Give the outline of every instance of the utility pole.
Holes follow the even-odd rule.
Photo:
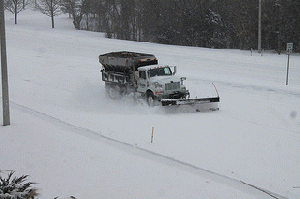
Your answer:
[[[261,0],[259,0],[259,8],[258,23],[258,53],[261,53]]]
[[[0,0],[0,29],[1,49],[1,64],[2,84],[2,92],[3,112],[3,126],[11,125],[10,124],[9,103],[8,88],[8,80],[7,63],[6,46],[5,27],[4,8],[4,0]]]

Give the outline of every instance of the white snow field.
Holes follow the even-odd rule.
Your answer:
[[[11,126],[0,126],[0,164],[1,176],[6,177],[8,170],[16,170],[15,176],[30,175],[29,181],[35,182],[43,199],[75,197],[79,199],[116,198],[234,198],[300,198],[300,55],[295,53],[290,56],[289,84],[285,85],[286,79],[287,55],[265,52],[262,56],[256,52],[251,55],[250,51],[209,49],[203,48],[165,45],[143,42],[124,41],[104,38],[102,33],[75,30],[71,19],[63,14],[55,18],[55,29],[51,29],[51,21],[49,17],[28,9],[18,14],[18,25],[14,24],[13,14],[6,12],[6,35],[9,83]],[[161,64],[178,65],[178,74],[187,77],[186,84],[191,93],[191,97],[209,97],[217,96],[212,83],[218,88],[221,100],[219,111],[199,113],[181,113],[181,110],[167,110],[160,107],[149,108],[143,103],[136,103],[128,97],[117,101],[105,98],[104,83],[101,79],[101,66],[97,59],[100,54],[122,50],[155,54]],[[154,138],[151,144],[152,127],[154,127]]]

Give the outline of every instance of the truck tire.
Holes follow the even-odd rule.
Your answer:
[[[121,97],[121,92],[120,88],[116,85],[105,84],[105,87],[106,93],[108,96],[109,97],[112,99],[120,99]]]
[[[149,107],[154,107],[155,103],[155,98],[153,93],[152,92],[148,92],[146,96],[146,100]]]

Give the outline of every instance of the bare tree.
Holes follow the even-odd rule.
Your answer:
[[[54,17],[60,14],[61,14],[60,5],[60,0],[38,0],[40,1],[36,3],[36,8],[42,12],[44,14],[50,17],[51,17],[52,27],[53,29],[54,27]]]
[[[17,24],[17,14],[23,10],[24,8],[25,10],[26,1],[24,0],[5,0],[4,5],[5,9],[6,9],[15,15],[15,24]]]
[[[63,11],[72,15],[73,19],[73,23],[75,27],[75,29],[79,30],[81,29],[81,25],[80,24],[83,17],[83,15],[87,13],[88,6],[90,5],[90,0],[62,0],[61,3],[63,6]]]

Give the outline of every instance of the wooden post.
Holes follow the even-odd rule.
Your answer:
[[[151,140],[151,144],[153,142],[153,138],[154,128],[153,126],[152,129]]]

